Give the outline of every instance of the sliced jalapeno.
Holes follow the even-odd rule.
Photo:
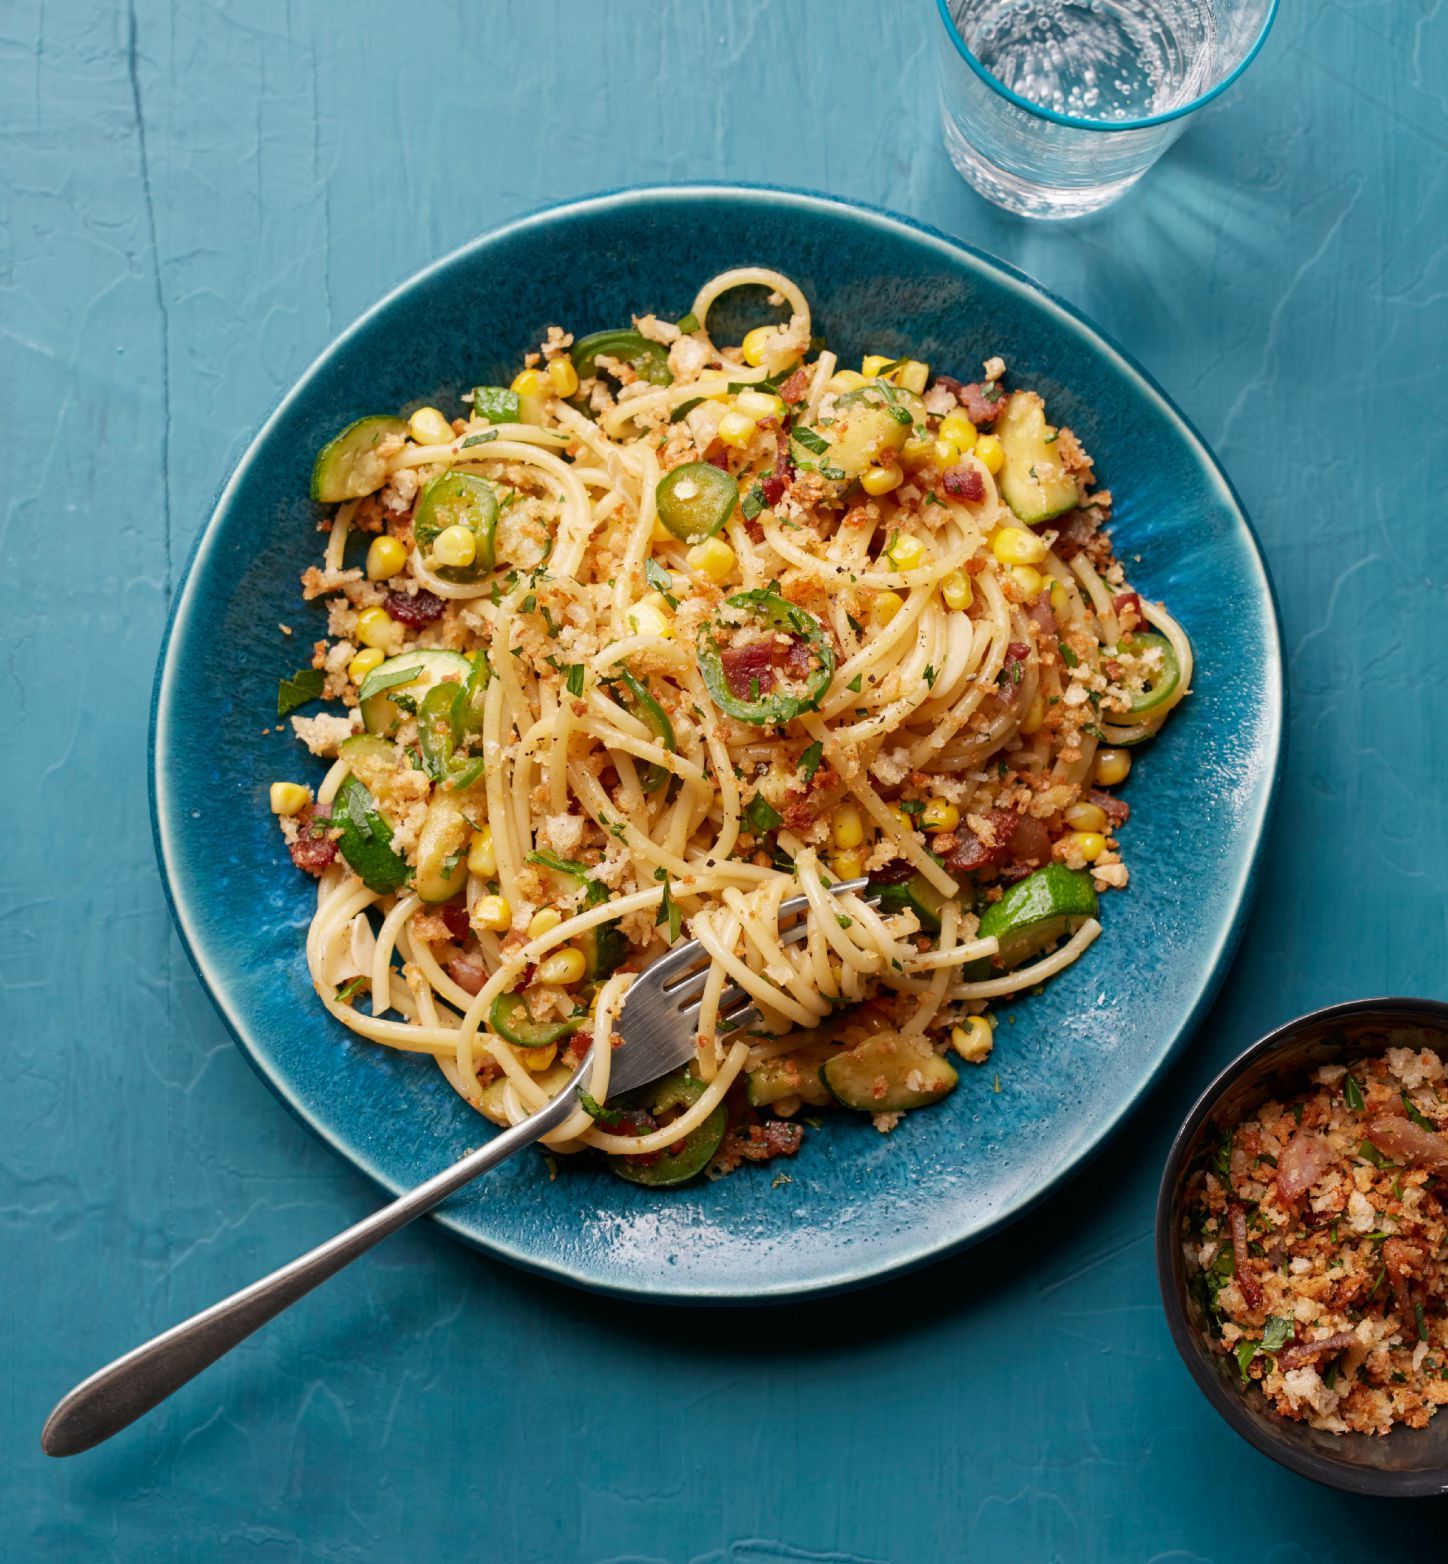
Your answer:
[[[697,1126],[678,1142],[653,1155],[641,1157],[610,1155],[608,1160],[611,1170],[627,1181],[650,1187],[669,1187],[682,1184],[702,1173],[717,1152],[727,1127],[727,1112],[722,1102]],[[703,1094],[706,1087],[685,1068],[671,1073],[637,1095],[641,1105],[655,1122],[688,1110]]]
[[[497,996],[490,1009],[489,1023],[493,1031],[510,1043],[523,1048],[547,1047],[574,1033],[586,1018],[582,1016],[555,1022],[541,1022],[533,1018],[522,996],[513,992]]]
[[[474,474],[452,471],[443,474],[431,482],[422,493],[414,513],[413,528],[417,545],[426,558],[438,535],[449,526],[462,525],[474,535],[475,553],[472,564],[467,566],[431,566],[437,575],[448,581],[463,583],[476,581],[493,570],[495,563],[495,533],[499,510],[496,494],[491,484]]]
[[[672,383],[673,377],[668,367],[667,349],[663,345],[646,338],[636,331],[628,329],[611,329],[592,334],[575,343],[571,351],[572,360],[581,381],[598,375],[597,360],[603,356],[630,365],[639,376],[652,384],[666,386]]]
[[[493,424],[516,423],[521,421],[520,393],[498,386],[483,386],[474,389],[474,412],[476,417],[486,420]]]
[[[1180,679],[1180,669],[1175,651],[1166,637],[1154,632],[1142,632],[1128,637],[1119,642],[1119,650],[1130,657],[1139,658],[1160,652],[1159,658],[1132,678],[1130,686],[1131,698],[1129,710],[1133,716],[1146,714],[1174,694]]]
[[[721,648],[709,624],[701,625],[696,646],[701,672],[713,702],[727,715],[753,725],[778,725],[816,707],[829,687],[835,667],[835,648],[817,618],[770,589],[756,589],[727,598],[725,608],[759,624],[764,633],[751,640],[733,639],[728,647]],[[791,638],[791,646],[784,651],[777,638],[780,632]],[[785,679],[799,691],[774,690]],[[726,627],[735,632],[744,627],[732,622]]]
[[[645,685],[624,666],[619,670],[619,677],[630,695],[627,705],[632,714],[646,725],[669,753],[678,753],[676,738],[670,718]],[[653,792],[668,782],[671,775],[668,767],[650,761],[639,772],[639,783],[644,792]]]
[[[734,477],[708,462],[699,461],[684,464],[670,471],[656,486],[656,503],[659,520],[669,532],[686,543],[693,544],[715,535],[722,529],[739,500],[739,486]]]
[[[434,686],[425,696],[417,711],[418,743],[425,773],[435,782],[444,778],[451,768],[456,744],[454,710],[464,693],[464,685],[447,681]]]

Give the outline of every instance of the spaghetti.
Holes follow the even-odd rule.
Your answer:
[[[1129,590],[1104,528],[1112,504],[1071,430],[1049,426],[1038,395],[1006,388],[1000,359],[966,386],[913,359],[868,358],[857,372],[813,344],[808,301],[787,277],[749,267],[712,278],[677,325],[651,317],[577,341],[555,327],[510,386],[477,387],[451,421],[435,408],[354,423],[318,456],[312,495],[327,506],[325,559],[302,582],[329,610],[313,663],[343,713],[291,719],[312,752],[336,758],[316,792],[282,783],[272,793],[294,861],[319,877],[306,961],[332,1016],[371,1043],[432,1056],[456,1092],[496,1123],[516,1122],[557,1092],[591,1039],[598,1043],[586,1105],[548,1139],[556,1151],[597,1148],[637,1182],[665,1183],[798,1149],[802,1107],[831,1101],[872,1113],[882,1130],[955,1085],[951,1053],[978,1063],[991,1051],[990,1000],[1041,982],[1079,957],[1099,932],[1097,894],[1127,884],[1116,835],[1128,809],[1110,790],[1191,686],[1192,648],[1171,615]],[[688,934],[710,957],[693,1066],[640,1102],[608,1102],[609,1041],[631,975]],[[766,289],[788,317],[721,348],[708,329],[715,301],[742,285]],[[727,984],[747,992],[763,1020],[732,1037],[719,1012]],[[780,902],[808,898],[805,938],[781,937]],[[833,882],[864,876],[870,893],[836,894]]]

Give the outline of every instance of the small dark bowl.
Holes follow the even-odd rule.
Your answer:
[[[1413,998],[1386,998],[1347,1002],[1314,1012],[1286,1024],[1247,1049],[1216,1078],[1198,1100],[1175,1139],[1165,1167],[1157,1205],[1156,1242],[1158,1278],[1172,1335],[1189,1371],[1211,1403],[1233,1429],[1261,1451],[1301,1475],[1349,1492],[1393,1498],[1448,1493],[1448,1410],[1440,1411],[1424,1431],[1399,1428],[1387,1437],[1354,1434],[1335,1435],[1284,1418],[1272,1411],[1255,1382],[1243,1388],[1233,1359],[1212,1350],[1203,1310],[1184,1252],[1185,1213],[1183,1204],[1188,1174],[1207,1141],[1240,1121],[1268,1098],[1300,1091],[1313,1068],[1348,1057],[1378,1054],[1388,1046],[1428,1047],[1441,1054],[1448,1051],[1448,1004]]]

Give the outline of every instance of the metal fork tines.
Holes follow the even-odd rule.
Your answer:
[[[620,1092],[652,1079],[692,1057],[703,993],[712,963],[698,940],[690,940],[649,965],[626,992],[616,1029],[626,1045],[615,1056],[609,1092]],[[718,1009],[719,1030],[737,1031],[758,1021],[761,1015],[751,996],[736,984],[728,982],[721,992]],[[790,917],[799,920],[781,932],[780,943],[790,946],[806,939],[808,898],[801,894],[781,902],[778,915],[781,924]],[[868,879],[859,878],[830,885],[832,894],[866,891]]]

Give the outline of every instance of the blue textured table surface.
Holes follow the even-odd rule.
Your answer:
[[[1297,1011],[1370,991],[1443,995],[1447,607],[1434,480],[1443,437],[1448,27],[1436,0],[1288,3],[1260,60],[1119,207],[1081,227],[1027,227],[982,205],[949,169],[935,122],[930,3],[346,5],[258,0],[243,8],[14,0],[0,25],[0,383],[6,435],[4,687],[21,720],[5,769],[12,816],[0,956],[7,1081],[0,1095],[1,1554],[7,1559],[674,1561],[1399,1560],[1441,1548],[1442,1511],[1349,1499],[1281,1472],[1236,1439],[1197,1394],[1170,1344],[1152,1273],[1151,1202],[1169,1136],[1198,1087],[1238,1048]],[[1146,363],[1213,443],[1256,520],[1280,592],[1293,698],[1289,763],[1257,908],[1220,1003],[1123,1136],[1073,1187],[1003,1236],[905,1282],[793,1309],[722,1314],[629,1308],[513,1273],[422,1227],[395,1240],[109,1446],[62,1465],[44,1461],[36,1437],[47,1407],[79,1374],[370,1209],[374,1192],[284,1113],[231,1044],[172,936],[153,859],[145,787],[146,720],[154,659],[176,575],[218,484],[281,392],[339,328],[409,271],[496,222],[555,198],[619,184],[698,176],[804,184],[918,215],[1016,263],[1083,308]]]

